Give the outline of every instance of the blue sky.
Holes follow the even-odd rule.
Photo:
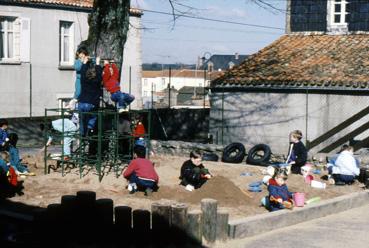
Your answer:
[[[275,11],[267,10],[252,2],[254,0],[174,0],[182,5],[175,6],[183,11],[190,11],[187,15],[237,22],[281,28],[277,29],[261,28],[223,23],[180,17],[173,27],[173,16],[147,12],[142,16],[142,22],[144,27],[142,41],[143,62],[146,63],[156,62],[161,63],[196,63],[197,57],[206,54],[233,54],[237,52],[240,54],[252,54],[269,44],[284,34],[286,0],[263,0],[270,3],[283,11]],[[144,9],[165,12],[171,12],[171,7],[168,0],[131,0],[132,6]],[[191,11],[185,6],[195,7]]]

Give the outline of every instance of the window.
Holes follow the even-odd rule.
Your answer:
[[[162,78],[162,86],[165,86],[165,78]]]
[[[147,87],[148,84],[148,80],[146,79],[144,79],[144,87]]]
[[[74,26],[72,22],[68,22],[62,21],[60,23],[60,65],[72,65],[74,60]]]
[[[232,69],[235,65],[232,61],[228,63],[229,69]]]
[[[20,40],[19,35],[20,31],[20,24],[19,20],[15,17],[8,17],[0,16],[0,60],[4,61],[13,60],[19,60],[20,44]]]
[[[212,72],[214,69],[214,64],[211,62],[209,62],[208,65],[208,72]]]
[[[346,11],[348,2],[345,0],[331,0],[331,22],[333,25],[342,24],[346,24],[347,22],[347,17],[348,13]]]

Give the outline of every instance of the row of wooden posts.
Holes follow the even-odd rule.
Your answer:
[[[178,203],[172,204],[167,201],[160,201],[152,203],[151,207],[151,211],[139,209],[132,210],[129,206],[114,206],[111,199],[96,199],[96,193],[91,191],[80,191],[75,195],[68,195],[62,196],[60,204],[51,204],[45,209],[38,209],[34,214],[34,221],[40,237],[53,235],[49,232],[62,232],[66,225],[70,233],[76,232],[80,235],[86,235],[90,237],[105,235],[107,238],[114,233],[114,235],[124,234],[125,239],[139,239],[138,241],[152,242],[153,239],[165,241],[171,239],[175,242],[190,242],[201,246],[203,239],[209,244],[218,240],[226,240],[228,237],[228,225],[229,213],[223,210],[218,210],[218,205],[216,200],[212,199],[205,199],[201,200],[201,210],[188,211],[188,205],[183,203]]]

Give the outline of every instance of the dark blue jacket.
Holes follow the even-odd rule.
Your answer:
[[[100,96],[102,95],[102,70],[101,66],[98,66],[94,65],[90,62],[86,63],[88,64],[83,64],[81,70],[81,92],[78,99],[80,103],[87,103],[95,105],[95,107],[98,107],[99,105]],[[86,73],[90,67],[94,67],[96,72],[96,78],[91,80],[90,80],[86,77]]]
[[[270,200],[272,195],[275,199],[282,199],[282,201],[291,201],[292,197],[292,193],[288,191],[288,188],[286,184],[282,185],[278,185],[276,181],[274,179],[270,179],[269,182],[268,188],[269,194],[269,198]],[[274,201],[270,201],[270,205],[271,211],[275,211],[277,210],[284,209],[284,208],[283,204]]]

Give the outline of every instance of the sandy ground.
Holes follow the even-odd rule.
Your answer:
[[[264,167],[241,164],[232,164],[228,163],[204,161],[204,164],[214,176],[201,188],[193,192],[186,191],[183,186],[180,186],[178,177],[181,165],[188,158],[169,156],[154,156],[150,158],[154,163],[160,178],[159,191],[148,197],[141,192],[130,195],[126,189],[127,182],[122,176],[116,177],[115,173],[111,172],[104,176],[100,183],[94,170],[86,171],[81,179],[78,169],[68,169],[65,176],[61,176],[61,169],[51,170],[50,174],[44,174],[44,165],[41,156],[25,155],[24,160],[37,175],[33,177],[27,177],[24,181],[24,195],[14,197],[10,200],[45,208],[49,203],[59,203],[62,195],[74,194],[81,190],[89,190],[97,192],[97,198],[112,198],[115,206],[127,205],[135,209],[150,209],[153,201],[163,200],[173,202],[187,203],[190,209],[200,209],[200,201],[204,198],[212,198],[218,200],[219,207],[229,210],[230,220],[266,212],[264,208],[260,206],[260,199],[268,193],[266,187],[262,186],[262,192],[254,193],[246,191],[249,183],[261,180],[263,176],[261,172]],[[305,192],[307,199],[318,196],[322,199],[326,199],[362,190],[363,185],[359,183],[349,186],[337,186],[327,185],[327,189],[315,189],[304,183],[303,177],[298,175],[290,175],[287,184],[291,192]],[[253,176],[241,176],[245,172],[250,172]],[[316,180],[321,180],[319,175],[314,175]],[[246,190],[245,194],[241,189]]]

